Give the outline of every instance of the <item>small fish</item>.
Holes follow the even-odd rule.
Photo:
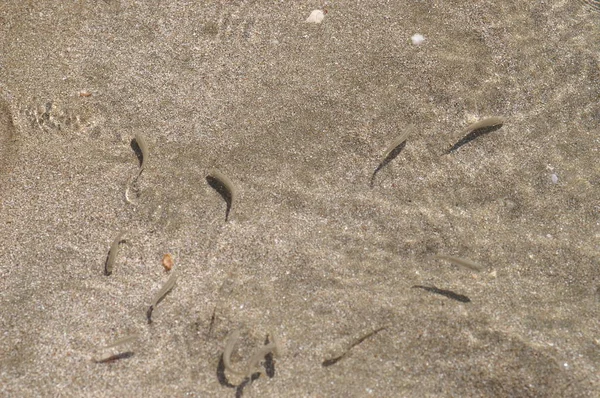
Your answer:
[[[227,339],[224,351],[222,357],[224,366],[227,371],[233,374],[250,378],[256,373],[264,373],[263,369],[261,369],[261,363],[267,354],[272,354],[279,357],[282,353],[282,347],[277,337],[271,332],[270,335],[272,342],[258,348],[248,361],[245,372],[239,371],[234,369],[231,364],[231,355],[236,344],[241,334],[237,330],[232,332]]]
[[[147,312],[147,318],[148,324],[152,324],[152,314],[153,310],[162,299],[172,290],[175,285],[177,277],[175,272],[171,274],[171,275],[167,282],[163,286],[157,293],[154,297],[150,306]]]
[[[115,239],[111,245],[107,259],[105,263],[105,275],[109,277],[112,273],[113,269],[116,259],[120,243],[124,241],[122,237],[126,231],[121,231]]]
[[[327,359],[322,362],[322,367],[328,367],[336,363],[345,357],[349,353],[351,349],[358,345],[370,337],[387,328],[389,326],[383,326],[368,333],[360,337],[353,342],[345,351],[345,352],[340,355],[333,358]]]
[[[102,348],[104,349],[108,349],[120,346],[134,341],[138,339],[140,335],[136,334],[132,334],[119,339],[115,341],[104,347]]]
[[[325,359],[322,363],[323,368],[324,367],[328,367],[335,364],[336,363],[344,357],[347,353],[347,351],[343,354],[334,358],[329,359]]]
[[[469,269],[474,271],[479,272],[483,271],[484,267],[480,265],[469,259],[443,255],[436,255],[432,258],[438,259],[445,260],[450,262],[456,265],[462,266]]]
[[[452,146],[447,152],[450,153],[455,151],[464,145],[482,135],[489,133],[498,129],[504,124],[504,118],[500,117],[490,117],[481,120],[468,126],[463,130],[462,135],[465,136]]]
[[[477,122],[473,123],[466,127],[464,131],[463,130],[463,135],[479,130],[504,124],[504,118],[500,117],[488,117]]]
[[[236,370],[232,367],[231,362],[231,355],[240,336],[239,330],[234,330],[228,337],[225,346],[224,351],[222,356],[225,369],[233,374],[240,375],[244,375],[244,373]]]
[[[411,288],[419,288],[433,293],[438,294],[457,301],[466,303],[472,301],[468,297],[460,294],[455,293],[449,290],[440,289],[432,286],[415,285]]]
[[[379,163],[377,167],[374,171],[371,178],[371,187],[373,186],[376,174],[381,169],[385,166],[391,161],[398,156],[405,146],[410,130],[407,130],[393,140],[385,150],[383,155],[380,159]]]
[[[267,355],[272,354],[277,356],[279,348],[275,341],[258,348],[249,360],[246,375],[247,377],[251,377],[253,374],[258,373],[262,374],[266,372],[262,369],[261,364]]]
[[[148,161],[149,154],[148,151],[148,146],[147,146],[145,138],[140,134],[136,134],[135,137],[135,141],[141,153],[140,169],[139,173],[140,175],[145,168],[145,167]]]
[[[229,178],[219,171],[217,170],[213,170],[207,175],[206,179],[210,186],[218,192],[223,198],[226,202],[227,206],[226,211],[225,220],[228,221],[228,217],[231,209],[232,204],[237,196],[237,189]]]
[[[213,316],[211,316],[208,330],[207,335],[208,336],[210,337],[216,318],[216,312],[217,308],[216,304],[213,310],[212,315]]]
[[[127,352],[120,353],[113,355],[109,356],[109,357],[98,360],[93,360],[94,363],[109,363],[122,359],[126,359],[131,357],[134,356],[134,352],[129,351]]]
[[[92,359],[96,363],[103,363],[112,362],[120,359],[129,358],[135,354],[131,351],[115,353],[107,357],[105,356],[98,359]],[[132,334],[119,339],[102,348],[101,351],[104,351],[130,343],[136,340],[140,336],[137,334]]]

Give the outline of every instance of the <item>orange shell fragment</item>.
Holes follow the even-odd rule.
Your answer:
[[[171,255],[167,253],[167,254],[164,255],[162,260],[162,264],[166,271],[170,271],[172,268],[174,264],[174,261]]]

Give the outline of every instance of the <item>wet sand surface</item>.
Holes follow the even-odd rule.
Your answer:
[[[222,396],[595,397],[600,390],[600,161],[600,11],[581,1],[556,2],[375,1],[295,2],[257,1],[7,1],[0,6],[0,396]],[[221,359],[228,337],[236,330],[241,336],[230,357],[232,368],[245,372],[252,353],[276,336],[281,353],[265,365],[270,371],[251,383],[225,369]],[[145,317],[152,300],[169,278],[161,263],[166,252],[173,256],[177,284],[152,311],[152,324]],[[468,125],[488,117],[503,117],[504,123],[449,152],[464,137]],[[215,168],[237,189],[225,222],[227,192],[217,192],[205,178]],[[390,142],[408,130],[407,140],[397,155],[371,178]],[[480,273],[436,258],[435,254],[468,258],[485,268]],[[105,276],[105,264],[112,242],[123,231],[111,276]],[[312,10],[323,6],[327,11],[321,24],[305,23]],[[133,139],[142,135],[148,150],[140,173],[141,155]],[[132,334],[138,338],[108,349],[101,348]],[[420,32],[426,40],[413,46],[411,36]]]

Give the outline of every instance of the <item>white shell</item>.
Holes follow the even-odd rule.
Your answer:
[[[322,10],[315,9],[317,10],[313,10],[305,22],[310,23],[321,23],[324,18],[324,14]]]
[[[415,45],[420,45],[424,42],[425,38],[423,35],[417,33],[412,36],[411,35],[412,44]]]

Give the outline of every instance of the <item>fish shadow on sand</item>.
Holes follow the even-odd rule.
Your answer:
[[[472,131],[465,136],[457,142],[450,148],[447,150],[446,154],[449,154],[456,151],[456,150],[483,135],[490,133],[499,129],[504,125],[502,123],[493,126],[483,127]]]

